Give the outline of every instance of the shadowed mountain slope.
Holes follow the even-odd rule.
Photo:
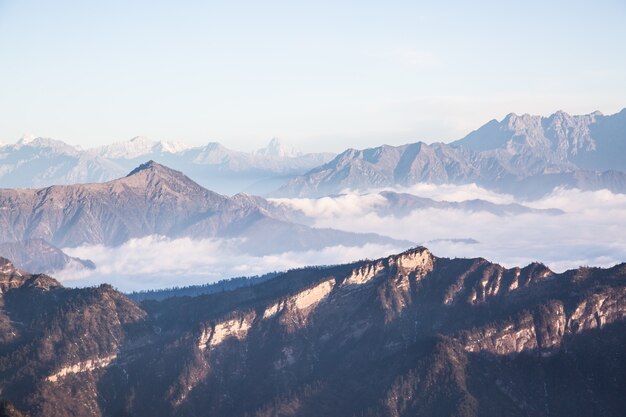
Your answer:
[[[0,386],[3,396],[34,416],[109,416],[132,415],[173,416],[210,415],[233,416],[435,416],[557,416],[588,415],[621,416],[625,405],[626,363],[623,348],[626,338],[626,264],[607,269],[583,268],[556,275],[540,263],[510,270],[482,259],[439,259],[424,248],[416,248],[397,255],[345,265],[294,270],[264,282],[225,292],[136,303],[107,286],[87,289],[64,289],[50,278],[19,273],[6,260],[0,270],[2,340],[0,346]]]

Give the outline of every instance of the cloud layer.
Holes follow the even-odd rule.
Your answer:
[[[264,256],[255,256],[242,253],[238,250],[239,240],[212,239],[194,240],[188,238],[172,239],[160,236],[150,236],[139,239],[133,239],[118,247],[109,247],[97,245],[63,249],[66,253],[94,261],[97,266],[95,271],[81,270],[65,270],[55,275],[66,286],[81,286],[96,285],[103,282],[110,283],[122,291],[130,291],[209,283],[231,277],[260,275],[268,272],[285,270],[310,265],[338,264],[366,258],[374,258],[406,249],[387,245],[367,245],[360,247],[332,246],[319,251],[287,252]]]
[[[351,194],[317,199],[281,199],[280,203],[285,204],[315,218],[315,226],[337,228],[352,231],[380,233],[394,238],[413,240],[428,245],[437,255],[451,257],[484,257],[507,266],[523,265],[533,261],[540,261],[558,271],[585,265],[609,266],[626,260],[626,195],[614,194],[606,190],[587,192],[576,190],[557,189],[552,193],[540,200],[521,203],[534,208],[558,208],[566,213],[558,216],[536,213],[513,216],[497,216],[489,213],[447,209],[430,209],[418,210],[405,217],[382,216],[373,211],[374,206],[386,203],[380,196]],[[465,186],[437,186],[422,184],[401,191],[440,200],[457,201],[479,198],[496,203],[514,203],[512,196],[496,194],[473,185]],[[479,244],[465,244],[450,240],[474,238]]]
[[[363,195],[354,193],[317,199],[280,199],[275,202],[303,211],[317,226],[356,232],[373,232],[399,239],[423,243],[440,257],[483,257],[508,267],[525,265],[533,261],[543,262],[557,272],[583,265],[609,266],[626,260],[626,195],[613,194],[607,191],[584,192],[577,190],[556,189],[552,194],[540,200],[522,203],[535,208],[558,208],[564,211],[564,215],[530,214],[499,216],[489,213],[447,209],[426,209],[414,211],[402,218],[384,214],[385,199],[376,193]],[[90,246],[63,249],[70,255],[93,260],[98,268],[94,271],[65,270],[57,276],[67,285],[92,285],[107,281],[125,291],[207,283],[234,276],[247,276],[309,265],[344,263],[361,259],[382,257],[407,248],[381,245],[358,247],[332,246],[319,251],[289,252],[263,256],[248,255],[239,250],[240,240],[213,239],[196,241],[189,239],[171,239],[155,236],[133,239],[119,247]],[[473,185],[463,186],[437,186],[421,184],[401,191],[440,200],[457,201],[479,198],[498,203],[514,202],[512,196],[496,194]],[[459,241],[472,238],[479,243]]]

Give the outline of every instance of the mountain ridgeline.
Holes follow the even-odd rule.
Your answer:
[[[255,194],[288,197],[300,196],[317,197],[337,193],[347,188],[362,190],[375,187],[408,186],[421,182],[440,184],[460,184],[475,183],[490,189],[527,198],[539,197],[558,186],[593,190],[605,188],[622,193],[626,192],[626,164],[623,157],[626,153],[626,108],[619,113],[605,116],[598,112],[585,115],[570,115],[561,111],[547,117],[509,114],[501,121],[493,120],[461,139],[448,144],[415,142],[400,146],[385,145],[364,150],[348,149],[338,155],[327,153],[302,154],[274,139],[266,147],[250,153],[235,151],[215,142],[202,146],[190,146],[178,143],[153,141],[142,137],[97,148],[83,150],[58,140],[43,138],[23,139],[14,144],[0,145],[0,182],[6,187],[42,188],[52,185],[110,181],[123,175],[139,164],[150,159],[184,172],[203,186],[221,193],[231,195],[243,191]]]
[[[152,159],[185,172],[204,186],[222,193],[233,194],[243,191],[258,193],[272,190],[289,178],[307,171],[330,160],[335,155],[327,153],[300,153],[274,139],[267,146],[252,153],[235,151],[215,142],[202,146],[190,146],[179,143],[151,140],[144,137],[136,137],[128,141],[85,150],[54,139],[40,138],[24,138],[13,144],[0,145],[0,182],[4,187],[39,188],[56,185],[109,181],[121,177],[143,162]]]
[[[449,144],[439,143],[428,144],[420,142],[399,146],[386,145],[364,150],[348,149],[333,160],[291,180],[274,194],[278,196],[321,196],[336,193],[346,188],[360,190],[379,187],[408,186],[422,182],[438,184],[462,184],[475,183],[486,188],[527,198],[535,198],[551,191],[558,186],[594,190],[605,188],[618,193],[626,193],[626,162],[622,156],[626,154],[626,108],[619,113],[606,117],[598,112],[580,116],[571,116],[563,112],[558,112],[548,117],[510,114],[500,122],[493,120],[465,137]]]
[[[314,228],[290,221],[288,213],[264,199],[241,193],[229,198],[204,188],[181,173],[149,160],[136,168],[125,177],[104,183],[53,186],[42,189],[0,189],[0,242],[17,242],[39,238],[60,247],[101,244],[109,246],[121,245],[130,239],[156,235],[178,238],[205,239],[210,238],[239,239],[238,247],[243,253],[264,254],[297,250],[308,250],[343,244],[353,246],[368,243],[393,243],[408,247],[412,244],[372,234],[358,234],[329,229]]]
[[[587,416],[622,416],[626,405],[626,358],[623,347],[626,342],[626,263],[609,269],[582,268],[557,275],[540,263],[510,270],[482,259],[450,259],[437,257],[421,246],[396,255],[342,265],[293,270],[255,284],[228,291],[136,303],[106,284],[96,288],[67,289],[48,276],[22,273],[5,260],[0,261],[0,393],[19,410],[33,416],[182,416],[205,415],[234,416]]]

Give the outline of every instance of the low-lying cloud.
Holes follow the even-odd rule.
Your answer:
[[[429,247],[436,255],[450,257],[483,257],[510,267],[540,261],[557,271],[573,268],[583,265],[609,266],[626,260],[626,195],[614,194],[607,190],[585,191],[557,188],[551,194],[539,200],[519,203],[538,209],[556,208],[564,211],[563,215],[551,215],[544,213],[530,213],[502,216],[484,212],[473,212],[462,210],[428,208],[414,211],[404,217],[382,215],[374,210],[375,205],[386,204],[380,195],[350,193],[346,195],[316,199],[282,199],[277,201],[315,218],[315,226],[336,228],[349,231],[378,233],[398,239],[404,239],[421,242]],[[516,201],[509,195],[501,195],[473,185],[464,186],[419,184],[409,189],[395,190],[438,200],[457,201],[479,198],[496,203],[507,204]],[[457,239],[471,239],[479,242],[474,244],[462,243]]]
[[[367,258],[376,258],[384,254],[397,252],[406,249],[389,245],[367,245],[360,247],[332,246],[316,251],[287,252],[263,256],[256,256],[242,253],[238,249],[241,240],[214,239],[194,240],[189,238],[171,239],[161,236],[150,236],[138,239],[132,239],[119,247],[108,247],[101,245],[94,245],[63,249],[70,255],[92,260],[97,265],[95,270],[77,270],[67,269],[55,275],[66,286],[87,286],[107,282],[123,291],[130,291],[178,286],[184,286],[214,282],[224,278],[259,275],[270,272],[286,270],[311,265],[339,264]]]
[[[429,247],[435,255],[446,257],[483,257],[508,267],[525,265],[534,261],[543,262],[557,272],[583,265],[609,266],[626,261],[626,196],[605,191],[588,191],[556,189],[553,193],[539,200],[521,203],[533,208],[558,208],[565,212],[561,215],[538,213],[500,216],[486,212],[473,212],[455,209],[418,209],[405,216],[394,216],[384,211],[387,201],[378,193],[362,194],[354,193],[317,199],[281,199],[276,202],[301,211],[317,226],[355,232],[372,232],[398,239],[419,242]],[[125,291],[207,283],[234,276],[248,276],[310,265],[337,264],[368,258],[376,258],[399,252],[407,248],[390,245],[366,245],[362,247],[333,246],[317,251],[289,252],[258,256],[243,253],[239,248],[243,241],[235,239],[171,239],[155,236],[131,240],[119,247],[89,246],[63,249],[70,255],[95,261],[96,271],[63,270],[58,276],[66,285],[91,285],[108,282]],[[516,201],[510,196],[498,194],[473,185],[461,186],[420,184],[408,189],[396,190],[439,200],[460,201],[477,198],[504,204]]]

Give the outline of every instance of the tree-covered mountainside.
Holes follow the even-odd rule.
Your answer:
[[[539,263],[510,270],[482,259],[440,259],[422,247],[396,255],[352,264],[294,270],[251,285],[194,297],[184,296],[136,303],[107,285],[83,289],[67,289],[48,276],[23,274],[5,260],[0,268],[0,388],[4,397],[32,416],[118,416],[129,415],[176,416],[205,415],[235,416],[318,415],[341,416],[557,416],[588,415],[621,416],[626,405],[626,358],[623,347],[626,342],[626,264],[607,269],[582,268],[557,275]]]

